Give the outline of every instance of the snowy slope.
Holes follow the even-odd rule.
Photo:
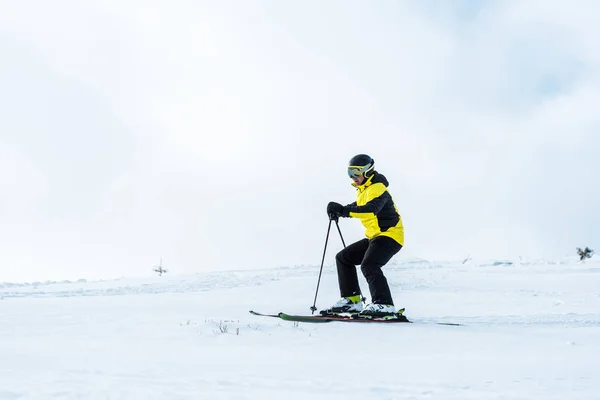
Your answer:
[[[419,260],[400,262],[385,268],[397,305],[406,308],[406,314],[415,324],[374,325],[336,323],[324,324],[301,324],[250,315],[248,310],[310,314],[320,268],[309,266],[238,272],[234,271],[130,280],[21,284],[0,283],[0,399],[420,399],[600,399],[600,263],[596,257],[583,263],[574,260],[517,262],[430,262]],[[338,299],[336,271],[330,266],[324,269],[317,304],[321,309]],[[460,327],[434,325],[433,321],[463,323]]]

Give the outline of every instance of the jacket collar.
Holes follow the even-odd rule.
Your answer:
[[[376,174],[372,174],[369,178],[364,181],[362,185],[358,185],[354,182],[351,182],[351,185],[358,189],[358,190],[363,191],[364,189],[372,184],[372,180],[375,175]]]

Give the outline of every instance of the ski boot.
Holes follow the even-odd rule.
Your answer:
[[[387,305],[381,304],[371,303],[356,315],[357,318],[367,318],[371,319],[375,318],[380,319],[391,319],[398,318],[402,313],[405,309],[396,310],[395,305]]]
[[[330,315],[349,314],[356,314],[362,312],[363,308],[360,295],[355,295],[357,296],[343,297],[334,304],[331,308],[320,311],[320,314],[324,316]]]

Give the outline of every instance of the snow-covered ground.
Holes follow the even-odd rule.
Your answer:
[[[396,302],[415,324],[312,324],[288,322],[249,314],[248,310],[310,314],[319,271],[318,266],[289,267],[267,270],[214,272],[188,276],[167,276],[132,280],[21,284],[0,283],[0,399],[446,399],[600,399],[600,263],[597,256],[581,264],[574,259],[551,262],[454,262],[400,261],[385,268]],[[337,280],[334,267],[325,266],[316,305],[321,309],[338,299]],[[442,326],[431,322],[458,322],[464,326]],[[361,276],[361,287],[367,287]]]

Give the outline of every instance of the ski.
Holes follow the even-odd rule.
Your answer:
[[[279,318],[286,321],[290,321],[312,323],[325,323],[337,321],[344,322],[360,322],[383,323],[398,323],[402,322],[407,323],[411,323],[406,317],[401,314],[397,314],[395,317],[386,319],[382,318],[371,318],[357,317],[357,315],[346,314],[338,315],[318,315],[314,316],[304,315],[294,315],[281,312],[277,314],[266,314],[260,313],[250,310],[250,313],[254,315]]]
[[[251,310],[249,312],[254,315],[261,316],[272,317],[279,318],[279,315],[277,314],[265,314],[261,313]]]
[[[359,317],[355,314],[327,315],[323,316],[324,315],[295,315],[282,312],[275,314],[265,314],[250,310],[249,312],[254,315],[267,317],[278,318],[282,320],[289,321],[311,323],[327,323],[336,321],[341,322],[388,323],[414,323],[403,315],[398,313],[394,318],[383,319],[385,318],[369,318]],[[462,326],[457,323],[435,322],[435,324],[453,326]]]
[[[324,315],[314,316],[292,315],[281,312],[279,315],[280,318],[287,321],[310,322],[331,322],[335,321],[350,322],[360,322],[383,323],[409,323],[411,322],[404,316],[400,314],[390,318],[373,318],[359,317],[356,315]]]

